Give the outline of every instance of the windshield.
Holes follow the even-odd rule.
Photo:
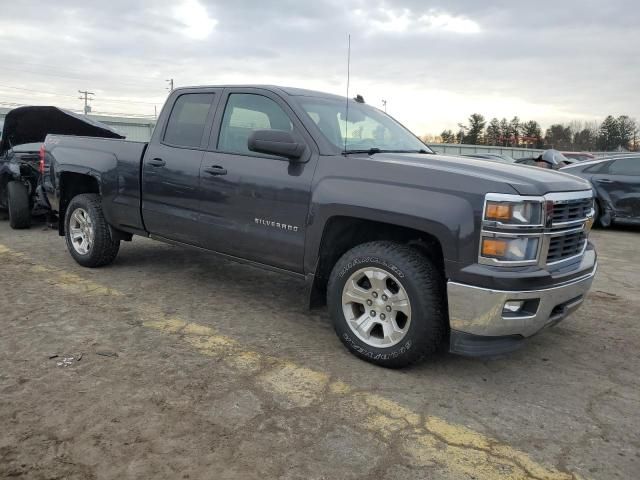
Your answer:
[[[406,152],[425,152],[432,153],[434,152],[405,128],[385,113],[372,107],[352,101],[349,102],[348,119],[346,109],[346,101],[338,99],[307,97],[302,97],[299,103],[307,114],[316,124],[327,139],[338,148],[347,152],[377,150],[381,151]]]

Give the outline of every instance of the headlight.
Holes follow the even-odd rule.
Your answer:
[[[484,217],[484,221],[495,222],[510,225],[523,225],[542,226],[542,202],[533,200],[515,201],[493,200],[487,199],[485,206]]]
[[[480,256],[486,259],[493,259],[502,262],[532,262],[536,261],[538,253],[539,237],[520,237],[514,238],[497,236],[493,237],[482,236],[481,245]]]

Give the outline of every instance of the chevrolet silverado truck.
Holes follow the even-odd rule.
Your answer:
[[[512,351],[528,338],[565,318],[583,302],[596,272],[596,253],[588,238],[595,210],[590,184],[570,175],[529,167],[438,155],[387,114],[360,102],[319,92],[270,86],[222,86],[175,89],[169,96],[149,143],[51,135],[45,140],[43,185],[51,208],[60,214],[59,230],[73,259],[85,267],[99,267],[114,262],[121,242],[138,235],[177,245],[197,248],[307,280],[311,307],[327,305],[338,337],[353,354],[383,367],[402,367],[421,360],[444,346],[456,354],[493,355]]]

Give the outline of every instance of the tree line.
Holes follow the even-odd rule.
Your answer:
[[[533,148],[554,148],[567,151],[616,151],[621,150],[640,151],[639,125],[636,120],[626,115],[616,117],[609,115],[601,123],[596,121],[590,122],[573,121],[567,124],[558,123],[552,125],[543,132],[539,123],[534,120],[522,121],[516,115],[512,120],[494,118],[487,122],[483,115],[474,112],[468,119],[467,124],[459,123],[457,133],[450,129],[445,130],[440,134],[440,138],[432,138],[434,142],[497,146]]]

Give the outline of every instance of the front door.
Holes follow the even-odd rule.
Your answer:
[[[220,92],[215,90],[181,94],[176,98],[163,131],[155,132],[144,158],[142,169],[142,210],[145,227],[151,234],[189,244],[197,244],[200,170],[213,118],[216,97]]]
[[[204,155],[201,172],[201,200],[200,207],[201,237],[206,243],[205,248],[302,273],[307,217],[309,210],[311,183],[317,157],[313,142],[286,103],[276,95],[260,89],[228,89],[215,122],[209,150]],[[249,151],[247,144],[249,136],[254,129],[273,129],[289,131],[308,145],[302,162],[291,162],[285,158],[270,156]]]

